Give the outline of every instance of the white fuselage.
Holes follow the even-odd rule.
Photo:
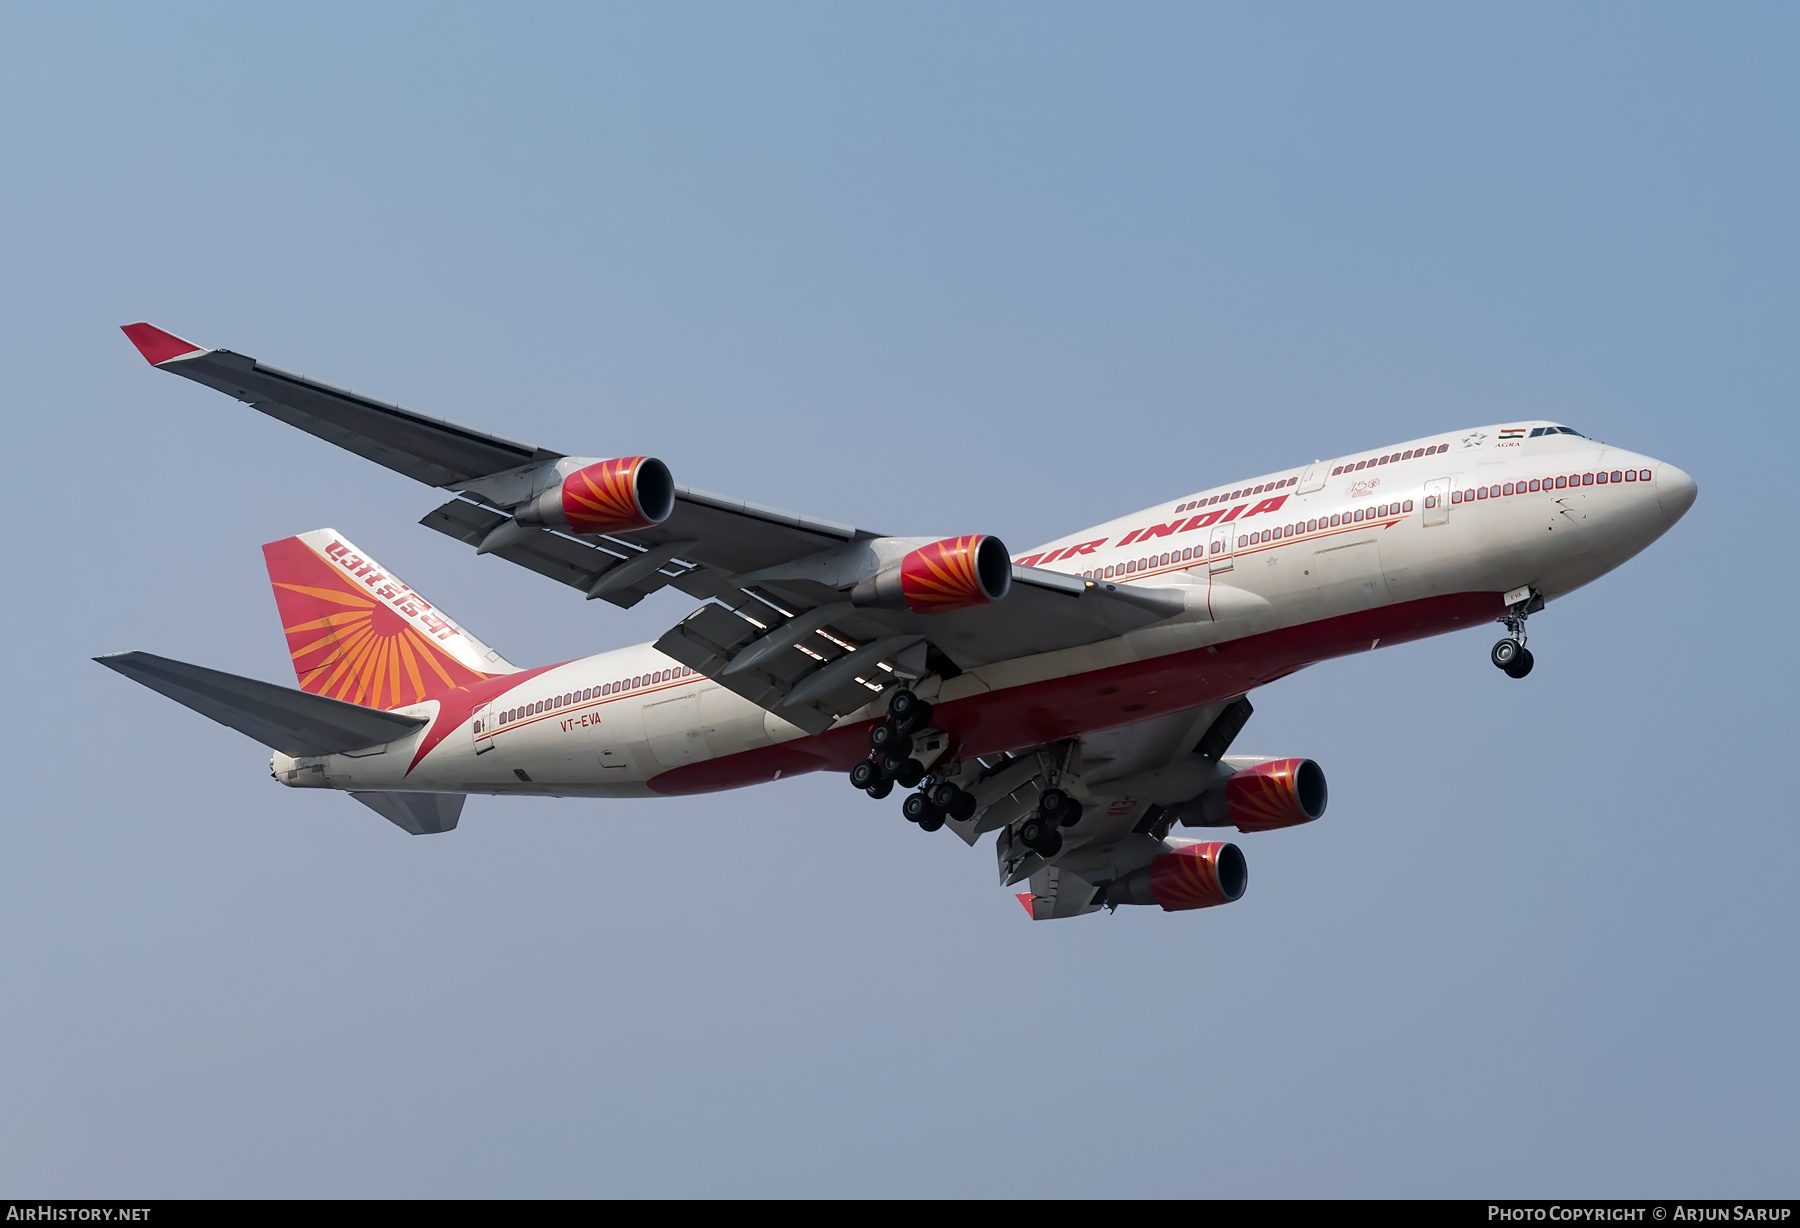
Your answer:
[[[1454,594],[1501,594],[1527,588],[1552,601],[1619,565],[1663,534],[1694,500],[1694,482],[1674,466],[1569,434],[1530,435],[1542,422],[1445,434],[1213,489],[1151,507],[1016,556],[1017,562],[1109,581],[1185,590],[1188,610],[1171,620],[1101,643],[978,667],[946,682],[928,679],[919,693],[940,705],[1290,628]],[[806,737],[803,731],[642,643],[522,675],[451,733],[431,725],[402,741],[372,751],[302,760],[276,755],[275,775],[288,783],[348,789],[541,794],[607,797],[656,795],[651,782],[664,773]],[[437,718],[437,700],[404,710]],[[862,711],[843,718],[841,726],[871,718]]]

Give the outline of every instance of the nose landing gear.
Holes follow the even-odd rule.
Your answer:
[[[1534,661],[1533,656],[1520,640],[1509,637],[1500,640],[1492,648],[1490,658],[1494,665],[1513,678],[1523,678],[1531,671]]]
[[[1497,620],[1507,627],[1508,636],[1495,643],[1490,653],[1492,663],[1512,678],[1522,679],[1531,672],[1534,662],[1533,654],[1525,646],[1526,639],[1525,624],[1527,616],[1544,608],[1544,598],[1533,591],[1526,590],[1524,597],[1511,604],[1506,615]]]

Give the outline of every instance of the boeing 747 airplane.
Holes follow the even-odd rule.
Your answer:
[[[1250,691],[1318,661],[1497,621],[1505,630],[1490,658],[1512,680],[1531,673],[1527,618],[1628,560],[1666,532],[1696,500],[1696,483],[1676,466],[1589,439],[1559,422],[1524,421],[1443,432],[1187,494],[1014,555],[995,536],[892,537],[686,487],[655,457],[575,458],[431,417],[134,323],[123,330],[149,362],[452,496],[421,520],[425,526],[620,608],[670,586],[703,604],[653,642],[535,668],[513,665],[334,529],[310,531],[263,547],[299,690],[136,652],[98,658],[105,665],[273,749],[272,775],[287,787],[341,790],[414,835],[451,831],[469,793],[605,798],[679,795],[732,789],[825,769],[875,800],[904,789],[903,815],[927,833],[947,827],[970,845],[992,832],[1000,876],[1036,920],[1069,917],[1130,904],[1185,911],[1237,901],[1248,884],[1244,853],[1206,830],[1261,832],[1313,822],[1326,813],[1326,776],[1313,760],[1229,754],[1251,712]]]

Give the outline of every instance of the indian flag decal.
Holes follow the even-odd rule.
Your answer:
[[[1508,428],[1501,431],[1499,435],[1500,440],[1516,439],[1525,437],[1527,432],[1527,428],[1521,427],[1519,428]]]

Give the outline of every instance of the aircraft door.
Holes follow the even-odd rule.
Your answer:
[[[1236,529],[1234,525],[1226,524],[1214,527],[1211,531],[1207,555],[1209,574],[1232,570]]]
[[[479,755],[493,749],[494,725],[496,718],[496,709],[490,704],[479,713],[472,727],[475,753]]]
[[[1424,486],[1423,515],[1423,527],[1439,526],[1449,523],[1450,497],[1450,478],[1438,478],[1427,481]]]

